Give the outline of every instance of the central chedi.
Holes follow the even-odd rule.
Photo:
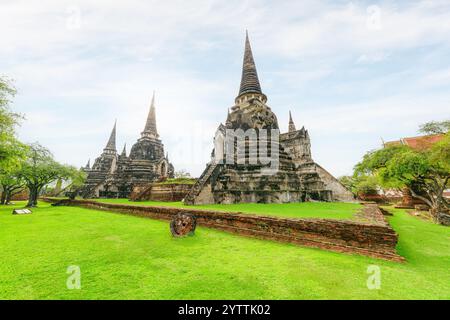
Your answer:
[[[311,159],[310,142],[308,131],[304,129],[297,130],[290,116],[289,133],[280,134],[277,117],[268,105],[266,95],[262,92],[248,36],[246,33],[245,47],[241,80],[239,93],[235,100],[235,104],[228,113],[225,125],[220,124],[214,138],[214,147],[211,160],[198,180],[184,200],[185,204],[234,203],[248,202],[259,203],[272,203],[299,202],[313,200],[323,201],[342,200],[352,200],[352,195],[330,174]]]

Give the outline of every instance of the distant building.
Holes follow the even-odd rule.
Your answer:
[[[434,144],[440,141],[444,138],[444,134],[435,134],[431,135],[419,136],[414,137],[410,137],[402,138],[399,140],[384,142],[383,141],[383,146],[386,147],[400,145],[405,145],[410,147],[413,149],[417,150],[421,150],[426,149],[430,147]]]
[[[89,160],[83,170],[88,174],[86,182],[80,194],[86,198],[95,198],[99,197],[112,198],[127,198],[135,186],[142,184],[147,184],[168,177],[173,177],[174,170],[173,166],[169,161],[168,156],[164,151],[164,146],[159,138],[156,125],[155,106],[155,97],[153,96],[150,109],[144,129],[141,133],[141,137],[132,147],[128,157],[125,145],[120,155],[116,149],[116,125],[115,123],[108,141],[101,155],[97,158],[91,168]]]

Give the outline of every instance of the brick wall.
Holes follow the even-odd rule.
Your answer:
[[[142,185],[138,185],[134,187],[130,195],[130,200],[135,201],[174,201],[181,201],[187,195],[189,191],[192,187],[192,184],[146,184]]]
[[[291,243],[340,252],[356,253],[378,258],[397,261],[405,260],[396,253],[395,248],[398,238],[394,230],[388,225],[382,213],[376,205],[367,205],[361,213],[363,218],[361,221],[351,221],[327,219],[297,219],[262,216],[238,213],[201,210],[190,207],[184,208],[139,206],[116,204],[109,204],[84,200],[66,201],[65,204],[74,206],[111,211],[143,217],[167,220],[171,220],[174,215],[180,212],[190,213],[196,216],[199,225],[222,230],[242,235]],[[58,200],[46,199],[47,201],[54,202]]]

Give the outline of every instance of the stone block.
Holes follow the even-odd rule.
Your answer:
[[[13,214],[21,215],[26,214],[30,214],[33,212],[29,209],[25,209],[27,208],[23,209],[14,209],[12,213]]]

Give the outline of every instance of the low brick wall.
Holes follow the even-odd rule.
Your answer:
[[[139,185],[134,187],[130,195],[130,200],[135,201],[166,201],[164,202],[181,201],[186,196],[192,187],[192,184],[153,184]]]
[[[293,243],[305,246],[318,248],[347,253],[356,253],[378,258],[396,261],[405,261],[402,257],[397,254],[395,249],[398,238],[396,233],[387,223],[377,205],[366,205],[363,211],[364,221],[353,221],[326,219],[299,219],[262,216],[230,212],[199,210],[192,207],[183,208],[127,205],[123,204],[110,204],[84,200],[65,200],[63,205],[77,206],[94,209],[104,210],[157,219],[170,220],[179,212],[183,212],[195,215],[199,225],[218,229],[243,235],[266,239]],[[49,199],[43,199],[49,202],[56,202],[59,200]]]

